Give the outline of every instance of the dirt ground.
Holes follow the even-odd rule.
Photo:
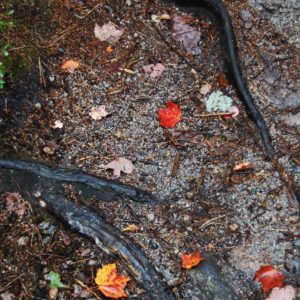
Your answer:
[[[300,130],[299,79],[297,75],[298,50],[273,28],[270,22],[256,13],[245,1],[225,1],[232,17],[244,74],[247,78],[250,90],[269,127],[280,166],[267,158],[259,134],[240,101],[233,86],[220,87],[216,76],[225,73],[219,32],[215,22],[204,16],[193,23],[201,32],[201,54],[196,56],[189,55],[180,44],[172,40],[172,20],[153,24],[151,14],[181,14],[175,7],[156,1],[120,1],[41,0],[35,5],[14,5],[16,19],[24,25],[16,28],[10,37],[20,57],[28,63],[28,56],[32,59],[30,71],[26,70],[1,93],[0,129],[1,155],[35,159],[53,165],[80,169],[102,177],[116,179],[104,166],[115,158],[124,157],[133,161],[136,170],[131,174],[123,174],[118,180],[151,192],[160,199],[169,201],[166,205],[151,207],[128,200],[107,202],[90,199],[89,206],[105,215],[108,222],[120,229],[135,223],[141,230],[127,235],[138,244],[166,280],[178,299],[194,299],[187,272],[180,268],[180,254],[200,250],[214,256],[221,268],[224,280],[232,287],[241,299],[266,299],[260,287],[252,278],[261,265],[271,264],[284,272],[287,284],[300,288],[299,231],[299,202],[291,197],[290,184],[300,182]],[[66,228],[41,208],[31,207],[22,219],[7,211],[3,195],[0,201],[0,293],[10,292],[18,299],[48,299],[49,283],[44,276],[51,271],[57,272],[68,287],[59,289],[57,299],[96,299],[89,289],[96,291],[99,299],[105,299],[95,288],[94,277],[99,266],[114,261],[91,242]],[[220,117],[199,117],[206,113],[205,98],[198,90],[206,83],[212,84],[214,90],[221,90],[232,98],[241,111],[237,119],[224,119]],[[157,121],[157,110],[163,107],[169,99],[182,106],[183,119],[174,129],[164,130]],[[113,51],[109,53],[105,50],[110,44],[96,39],[94,35],[95,22],[101,25],[111,21],[124,30],[122,38],[112,45]],[[142,70],[146,64],[162,62],[166,69],[161,77],[152,78]],[[101,120],[95,121],[88,115],[92,108],[99,105],[105,105],[109,115]],[[131,280],[126,290],[131,299],[143,299],[143,290]],[[68,59],[79,61],[81,66],[72,73],[62,71],[61,64]],[[253,167],[244,172],[234,172],[233,167],[243,162],[249,162]],[[63,122],[63,129],[52,129],[55,120]],[[0,186],[0,193],[19,191],[17,183],[13,190],[5,190]],[[70,186],[65,187],[76,198]],[[35,51],[25,51],[27,46]]]

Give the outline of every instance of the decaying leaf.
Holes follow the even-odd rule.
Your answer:
[[[173,128],[181,119],[181,110],[180,106],[176,104],[171,101],[168,101],[167,104],[168,107],[167,108],[159,109],[158,112],[158,116],[160,123],[161,126],[167,128]]]
[[[182,267],[186,269],[191,269],[193,267],[198,265],[204,258],[202,258],[200,252],[193,252],[195,253],[187,254],[182,254],[181,260],[182,258]]]
[[[95,280],[96,284],[99,286],[99,290],[107,297],[113,298],[116,299],[123,297],[127,297],[127,295],[124,290],[125,287],[127,283],[130,279],[129,277],[117,275],[117,271],[115,262],[112,264],[105,265],[100,269],[98,271]]]
[[[276,287],[272,289],[271,293],[267,299],[265,300],[295,300],[296,298],[296,291],[294,287],[288,285],[282,288],[280,288]]]
[[[104,166],[105,169],[113,169],[113,175],[118,177],[121,175],[121,171],[122,172],[126,174],[130,174],[134,170],[134,166],[132,162],[129,160],[125,158],[121,157],[122,158],[118,158]]]
[[[58,129],[56,128],[60,129],[63,128],[63,122],[59,121],[61,120],[56,120],[53,125],[50,126],[54,129]]]
[[[95,37],[101,41],[106,41],[110,43],[113,43],[119,40],[123,33],[123,30],[118,29],[116,25],[114,23],[110,22],[109,23],[102,25],[104,26],[100,26],[97,24],[95,24],[94,33],[95,33]]]
[[[182,43],[185,49],[189,52],[194,55],[199,55],[201,52],[199,45],[201,35],[200,31],[193,27],[187,24],[187,22],[191,20],[191,18],[192,17],[175,15],[173,18],[173,31],[172,35],[173,39],[177,41]]]
[[[246,171],[252,169],[253,169],[253,165],[249,162],[244,162],[239,164],[238,164],[233,167],[233,171],[236,172],[241,172]]]
[[[29,207],[29,203],[25,200],[23,198],[19,193],[11,193],[7,192],[9,193],[4,194],[6,205],[7,210],[15,213],[20,217],[22,217],[25,213],[28,207]]]
[[[201,87],[200,92],[202,95],[206,95],[211,91],[212,87],[212,85],[207,83],[208,84],[205,84]]]
[[[111,45],[106,48],[106,52],[109,53],[113,52],[113,47]]]
[[[80,65],[79,62],[72,60],[68,60],[64,62],[61,68],[64,70],[66,70],[71,73],[73,73],[75,69],[77,69],[79,66]]]
[[[108,115],[108,111],[107,113],[105,105],[100,105],[102,106],[97,106],[92,108],[90,113],[89,114],[90,117],[95,120],[100,120],[104,117]]]
[[[264,292],[267,292],[272,289],[276,287],[283,287],[284,283],[284,274],[279,271],[272,266],[263,266],[256,272],[255,277],[255,279],[261,283],[263,288]]]
[[[226,111],[232,106],[232,102],[233,102],[231,98],[225,95],[220,91],[216,91],[216,92],[211,93],[206,102],[206,108],[208,112],[219,111],[227,112]]]
[[[165,69],[164,65],[160,63],[156,63],[158,64],[150,64],[143,67],[144,72],[146,73],[150,73],[150,77],[154,78],[160,76],[163,72]]]
[[[140,230],[139,227],[133,224],[129,224],[129,225],[121,230],[123,232],[138,232]]]
[[[230,84],[229,83],[225,74],[218,74],[216,77],[217,80],[220,87],[225,88],[229,87]]]
[[[170,15],[168,14],[164,14],[160,15],[152,14],[151,17],[152,21],[156,23],[158,23],[162,20],[168,20],[170,19]]]

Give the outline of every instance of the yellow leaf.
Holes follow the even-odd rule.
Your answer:
[[[129,231],[130,232],[135,232],[139,231],[139,227],[133,224],[129,224],[129,225],[121,230],[123,232]]]

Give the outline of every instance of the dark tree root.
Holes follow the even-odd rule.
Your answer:
[[[148,260],[138,247],[134,243],[130,242],[128,238],[112,226],[105,221],[101,215],[84,206],[76,204],[68,200],[63,195],[52,193],[48,193],[43,198],[49,209],[58,219],[63,221],[69,225],[71,229],[91,239],[105,252],[110,255],[114,255],[119,257],[132,275],[139,284],[143,285],[146,291],[148,299],[155,300],[174,300],[175,298],[163,281],[162,277],[157,273],[153,265]]]
[[[61,168],[48,167],[48,166],[35,162],[29,162],[18,160],[0,159],[0,167],[8,169],[24,171],[29,172],[42,177],[58,181],[83,184],[97,190],[99,190],[106,195],[111,194],[122,196],[126,196],[137,202],[150,203],[160,203],[160,201],[151,194],[138,188],[115,181],[94,176],[78,170],[72,170]],[[112,195],[110,198],[114,197]]]
[[[222,0],[163,0],[166,2],[170,2],[195,14],[195,16],[199,15],[200,9],[204,8],[210,11],[215,16],[220,28],[222,34],[225,57],[231,81],[232,81],[236,88],[241,100],[246,108],[248,113],[254,121],[256,126],[259,131],[268,156],[271,157],[275,154],[271,139],[270,134],[264,119],[253,99],[241,70],[239,61],[237,48],[234,34],[230,17],[225,5]]]

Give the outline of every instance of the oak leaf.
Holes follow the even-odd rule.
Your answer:
[[[282,287],[284,284],[284,274],[279,271],[272,266],[263,266],[256,272],[255,277],[255,279],[260,282],[265,293],[266,292],[267,292],[273,288],[278,287]]]
[[[160,123],[161,126],[167,128],[173,128],[181,119],[181,110],[180,106],[176,104],[171,101],[168,101],[167,104],[168,107],[163,109],[159,109],[158,112],[158,116]]]
[[[182,258],[182,267],[186,269],[191,269],[193,267],[198,265],[204,258],[202,258],[200,252],[193,252],[195,253],[187,254],[182,254],[181,260]]]
[[[121,172],[128,174],[132,173],[133,169],[134,171],[134,166],[132,162],[126,158],[120,157],[109,163],[105,166],[103,167],[106,169],[113,169],[113,175],[117,176],[118,178],[121,174]]]
[[[109,264],[105,265],[100,269],[98,271],[95,280],[96,284],[99,286],[99,290],[107,297],[113,298],[116,299],[123,297],[127,297],[127,295],[124,290],[125,287],[130,278],[126,276],[122,276],[118,275],[117,274],[116,264],[114,262],[113,264]]]

